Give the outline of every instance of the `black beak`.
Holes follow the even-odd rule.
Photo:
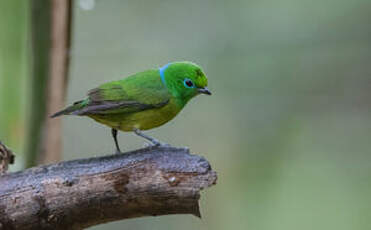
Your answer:
[[[204,94],[208,95],[212,95],[212,94],[207,87],[203,87],[205,88],[198,88],[198,92]]]

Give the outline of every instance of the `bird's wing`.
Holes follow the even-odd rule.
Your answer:
[[[129,113],[137,112],[150,109],[162,107],[169,103],[170,95],[167,89],[163,85],[161,81],[147,79],[151,82],[131,81],[132,80],[124,81],[117,81],[104,84],[97,88],[90,90],[88,94],[88,104],[80,110],[75,112],[74,114],[79,115],[106,114]]]

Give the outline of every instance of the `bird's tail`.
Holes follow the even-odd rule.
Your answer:
[[[63,115],[69,115],[73,114],[86,106],[87,101],[85,100],[81,100],[83,101],[78,101],[73,104],[74,105],[69,106],[66,108],[50,116],[52,118],[54,118]]]

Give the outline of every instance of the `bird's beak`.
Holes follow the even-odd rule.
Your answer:
[[[208,95],[212,95],[212,94],[207,87],[203,87],[205,88],[198,88],[198,92],[204,94]]]

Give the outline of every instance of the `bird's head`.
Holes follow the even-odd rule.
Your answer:
[[[173,62],[167,64],[159,69],[161,78],[164,83],[171,93],[176,97],[180,99],[186,103],[187,102],[196,95],[201,94],[211,95],[211,93],[207,87],[208,82],[207,78],[199,66],[191,62]]]

